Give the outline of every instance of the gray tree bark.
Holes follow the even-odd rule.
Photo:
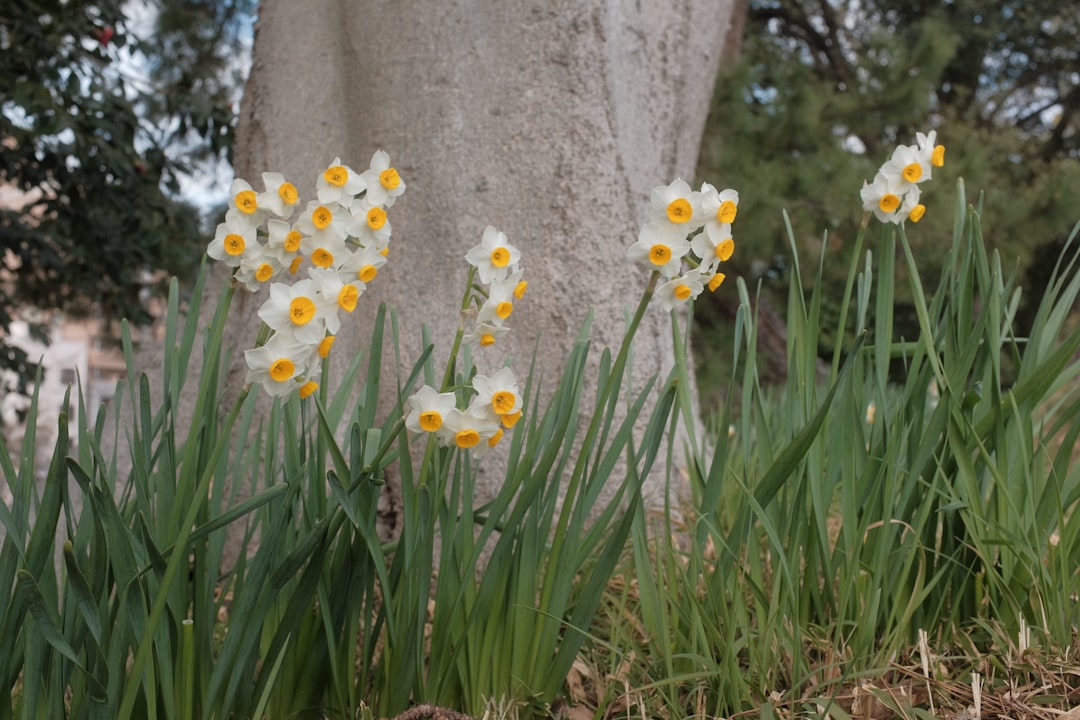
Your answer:
[[[651,189],[679,177],[691,181],[734,0],[524,0],[434,0],[430,1],[262,0],[256,30],[253,65],[243,104],[236,160],[237,175],[258,183],[261,171],[280,171],[311,199],[316,176],[336,157],[360,172],[376,149],[386,149],[408,188],[389,213],[393,229],[390,259],[342,327],[332,356],[340,369],[364,343],[376,303],[384,301],[397,310],[407,361],[418,355],[421,323],[431,327],[439,356],[444,358],[459,321],[459,303],[467,271],[463,256],[490,223],[521,249],[528,292],[508,322],[514,330],[498,345],[512,354],[517,368],[526,369],[538,334],[541,338],[539,367],[552,384],[589,308],[595,309],[594,344],[618,347],[626,318],[640,297],[648,273],[627,263],[626,252],[644,218]],[[670,319],[658,306],[647,314],[634,348],[634,383],[672,367]],[[241,349],[253,335],[262,296],[252,296],[234,307]]]

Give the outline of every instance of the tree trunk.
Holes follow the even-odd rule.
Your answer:
[[[539,368],[553,385],[588,309],[594,308],[593,347],[616,346],[648,277],[626,261],[626,247],[635,240],[653,187],[680,177],[691,180],[731,13],[732,0],[690,0],[657,2],[542,0],[519,2],[464,0],[377,2],[262,0],[256,30],[253,65],[243,104],[236,160],[237,174],[261,188],[260,172],[281,172],[311,199],[315,177],[337,157],[358,171],[366,168],[374,150],[386,149],[408,189],[389,213],[394,232],[390,260],[343,325],[332,355],[339,370],[364,343],[378,301],[397,310],[407,363],[418,355],[421,324],[430,326],[438,357],[445,357],[460,319],[458,306],[468,269],[463,257],[490,223],[521,249],[528,292],[508,322],[513,329],[502,347],[523,374],[539,336]],[[669,316],[657,306],[648,312],[633,350],[635,384],[673,365]],[[239,348],[250,346],[263,296],[251,296],[236,308]]]

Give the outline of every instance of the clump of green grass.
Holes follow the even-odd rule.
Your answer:
[[[900,678],[924,631],[944,647],[965,647],[973,667],[1021,629],[1039,646],[1066,658],[1075,643],[1080,550],[1077,523],[1067,523],[1080,499],[1080,466],[1073,462],[1080,431],[1080,400],[1076,387],[1080,333],[1069,320],[1080,289],[1075,228],[1027,338],[1012,331],[1021,290],[981,241],[981,213],[966,204],[961,182],[949,261],[933,295],[927,297],[903,227],[889,224],[852,269],[842,318],[850,312],[856,341],[835,358],[827,385],[817,383],[822,290],[803,291],[798,266],[792,274],[787,309],[789,382],[778,388],[763,387],[757,372],[755,324],[746,286],[736,326],[735,368],[718,426],[732,429],[696,450],[686,527],[638,513],[624,585],[609,594],[604,618],[595,625],[597,676],[615,678],[595,697],[599,716],[635,715],[633,697],[645,712],[674,717],[729,717],[744,712],[844,716],[856,690]],[[893,331],[894,281],[906,274],[920,323],[918,337],[897,337]],[[961,697],[952,679],[937,675],[908,707],[924,707],[937,696]],[[1068,707],[1066,696],[1048,692],[1040,700]],[[1014,382],[1006,382],[1005,363],[1013,368]],[[891,382],[899,364],[902,382]],[[843,337],[844,325],[829,332]]]

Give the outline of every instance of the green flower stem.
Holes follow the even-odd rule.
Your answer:
[[[830,384],[834,383],[838,374],[842,350],[851,295],[859,266],[861,253],[864,240],[872,214],[865,211],[855,240],[855,248],[851,260],[843,294],[838,326],[838,333],[834,350],[830,379]]]
[[[439,392],[445,392],[452,385],[456,367],[456,361],[464,335],[464,320],[469,310],[473,295],[473,283],[477,271],[475,266],[470,266],[469,273],[466,284],[466,289],[461,300],[461,320],[458,326],[447,362],[446,368]]]

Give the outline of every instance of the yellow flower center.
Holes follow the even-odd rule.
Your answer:
[[[277,382],[283,382],[291,379],[295,371],[295,364],[288,358],[279,358],[272,363],[269,368],[269,374],[272,379]]]
[[[496,307],[496,313],[501,319],[505,320],[513,311],[513,306],[511,302],[507,301],[501,301]]]
[[[681,301],[686,301],[692,296],[692,290],[687,284],[678,284],[674,290],[674,296]]]
[[[462,430],[456,433],[455,438],[455,442],[458,448],[463,449],[471,448],[477,445],[480,441],[480,434],[475,430],[470,428]]]
[[[311,258],[313,263],[318,267],[323,268],[328,268],[333,264],[334,258],[333,254],[323,248],[317,248],[312,254]]]
[[[359,291],[355,285],[348,284],[343,286],[339,293],[337,300],[339,306],[345,311],[350,313],[354,311],[358,301],[359,295]]]
[[[299,248],[302,240],[302,236],[300,232],[294,229],[295,230],[290,230],[285,239],[284,244],[284,249],[288,252],[296,252]]]
[[[311,299],[302,296],[294,299],[290,302],[289,311],[289,317],[292,323],[296,325],[305,325],[313,319],[316,313],[316,305]]]
[[[922,169],[919,163],[915,162],[907,165],[903,168],[902,173],[903,177],[909,182],[913,183],[918,181],[921,177],[922,173]]]
[[[389,251],[389,247],[387,246],[378,252],[378,253],[384,257],[388,257]]]
[[[295,186],[288,182],[283,182],[278,189],[278,194],[282,201],[287,205],[295,204],[299,200],[298,192]]]
[[[511,392],[504,390],[500,390],[493,394],[492,399],[492,404],[493,408],[498,415],[504,415],[512,411],[517,397]]]
[[[245,190],[238,193],[235,197],[235,203],[237,208],[242,212],[246,214],[253,214],[257,209],[257,194],[252,190]]]
[[[672,258],[672,251],[667,245],[660,243],[654,245],[650,248],[649,255],[650,262],[657,266],[662,266],[667,264]]]
[[[528,283],[525,281],[520,281],[516,286],[513,292],[513,294],[516,299],[521,299],[525,293],[527,288]]]
[[[918,223],[922,218],[926,212],[926,208],[924,204],[919,203],[913,207],[908,217],[914,223]]]
[[[242,254],[245,248],[245,242],[242,236],[234,233],[229,233],[224,239],[224,248],[226,253],[231,256],[236,256]]]
[[[386,224],[387,218],[386,212],[382,208],[376,207],[370,209],[367,213],[367,224],[371,229],[376,231],[380,229]]]
[[[720,261],[727,261],[732,256],[734,249],[734,244],[733,239],[729,238],[723,240],[716,246],[715,250],[717,257]]]
[[[312,220],[315,227],[321,230],[326,228],[331,224],[333,217],[332,213],[326,206],[319,206],[312,212]]]
[[[504,432],[502,428],[499,428],[496,432],[488,441],[488,447],[494,448],[500,442],[504,435]]]
[[[330,335],[322,339],[318,347],[318,353],[321,358],[327,358],[330,352],[336,336]]]
[[[520,420],[524,412],[520,410],[518,412],[503,414],[500,419],[503,425],[508,429],[512,429],[516,423]]]
[[[336,187],[343,187],[348,180],[348,170],[342,166],[338,165],[328,168],[324,173],[324,178],[327,183]]]
[[[726,274],[717,272],[709,282],[707,286],[711,293],[721,286],[726,278]]]
[[[308,397],[316,391],[318,387],[318,383],[309,380],[299,389],[299,396],[303,399]]]
[[[691,219],[692,213],[692,208],[689,202],[684,198],[677,198],[668,204],[666,211],[667,216],[670,222],[678,224],[687,222]]]
[[[273,268],[267,263],[261,263],[255,273],[256,279],[260,282],[266,282],[273,276]]]
[[[498,268],[504,268],[509,264],[510,258],[510,253],[505,247],[499,247],[492,250],[490,257],[492,265]]]
[[[395,168],[388,168],[379,174],[380,183],[385,189],[390,190],[396,189],[400,184],[400,177]]]
[[[891,193],[886,193],[879,199],[879,207],[883,212],[890,213],[895,211],[899,207],[900,203],[899,197]]]
[[[481,346],[486,347],[495,344],[495,336],[491,333],[485,333],[481,335],[479,343]]]
[[[442,419],[441,415],[438,411],[431,410],[419,413],[419,424],[422,430],[429,432],[434,432],[440,429],[442,425]]]
[[[294,275],[297,274],[302,264],[303,260],[302,256],[296,256],[291,262],[289,268],[289,272]]]
[[[361,281],[368,283],[372,281],[376,277],[378,270],[375,266],[370,264],[362,267],[358,272],[358,276]]]
[[[737,213],[737,205],[732,200],[726,200],[721,203],[716,216],[721,223],[729,224],[734,221]]]
[[[937,145],[933,150],[931,164],[936,167],[942,167],[944,163],[945,145]]]

